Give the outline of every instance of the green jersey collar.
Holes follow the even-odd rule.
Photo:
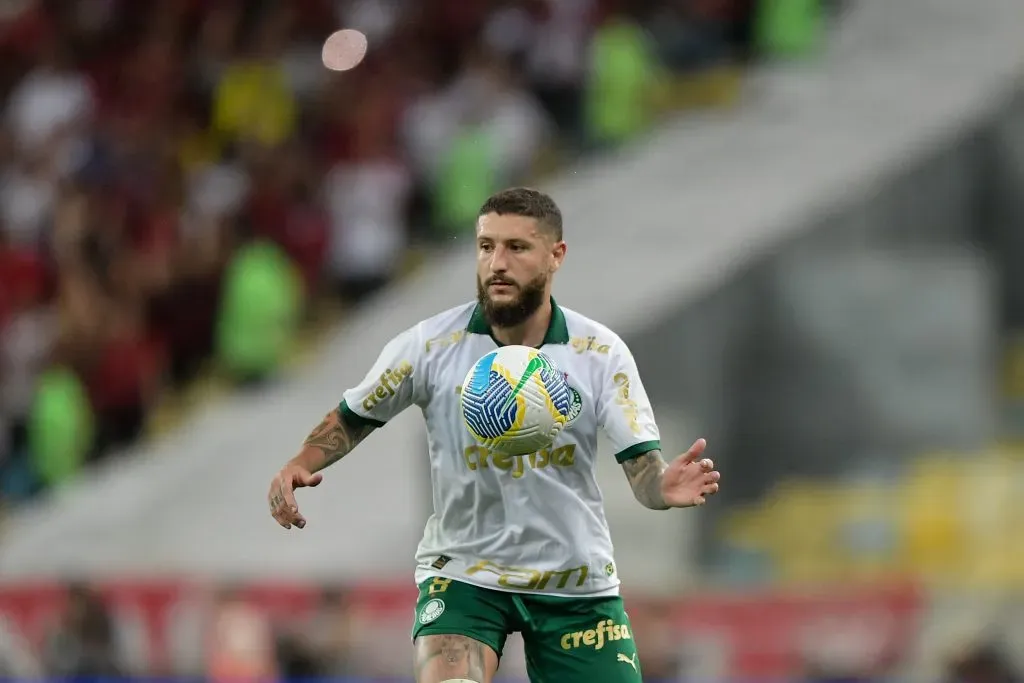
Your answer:
[[[541,345],[554,344],[568,344],[570,340],[567,324],[564,313],[552,296],[550,300],[552,311],[549,326]],[[481,307],[478,303],[472,314],[467,327],[467,333],[478,334],[493,336],[491,328],[485,317]],[[495,343],[499,346],[504,345],[495,338]]]

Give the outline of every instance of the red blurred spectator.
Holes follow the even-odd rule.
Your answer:
[[[214,608],[213,623],[207,639],[207,677],[215,683],[237,683],[241,681],[268,681],[277,679],[276,650],[273,631],[266,615],[257,608],[248,604],[242,597],[226,591],[220,598]]]
[[[285,157],[284,163],[275,163],[276,156],[262,159],[255,174],[255,182],[244,212],[245,220],[253,236],[266,238],[280,245],[299,267],[308,291],[313,292],[319,288],[328,242],[327,216],[317,204],[305,151],[293,147]]]
[[[105,449],[125,445],[138,438],[144,426],[146,415],[156,399],[161,366],[159,348],[147,338],[137,322],[124,317],[110,333],[94,364],[86,369],[86,382],[99,426],[99,447]]]
[[[0,45],[13,53],[23,57],[33,54],[39,45],[52,36],[53,26],[39,0],[7,0],[0,9]]]
[[[0,413],[8,423],[5,428],[13,430],[14,442],[19,442],[34,396],[36,379],[49,361],[58,333],[56,317],[51,309],[43,305],[49,290],[49,279],[46,266],[41,257],[33,251],[5,246],[0,241]]]

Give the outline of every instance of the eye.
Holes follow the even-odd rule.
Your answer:
[[[486,253],[490,253],[494,248],[493,244],[487,243],[481,243],[479,246],[480,251]]]
[[[510,250],[516,253],[520,253],[528,250],[527,245],[519,243],[514,243],[510,246]]]

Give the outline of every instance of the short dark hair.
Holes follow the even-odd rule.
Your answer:
[[[550,196],[538,190],[525,187],[516,187],[499,191],[487,199],[479,211],[479,217],[492,213],[499,215],[512,215],[532,218],[536,220],[541,228],[549,233],[559,242],[563,237],[563,221],[560,209]]]

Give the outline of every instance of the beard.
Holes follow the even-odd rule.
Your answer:
[[[493,326],[499,328],[511,328],[522,324],[540,308],[544,301],[547,276],[540,275],[523,285],[506,278],[497,278],[493,277],[484,282],[478,276],[477,283],[478,301],[488,322]],[[496,282],[514,285],[518,290],[518,295],[512,301],[499,303],[492,300],[488,292],[488,287]]]

